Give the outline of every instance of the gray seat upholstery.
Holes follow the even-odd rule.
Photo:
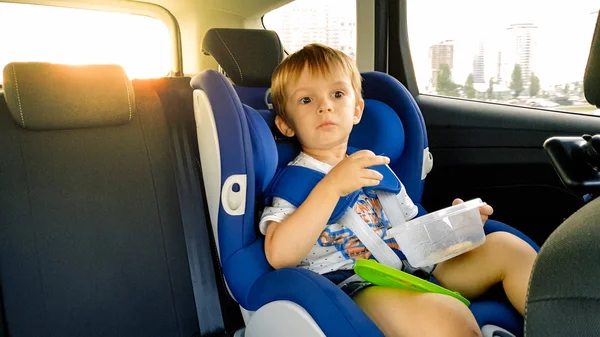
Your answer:
[[[4,73],[4,97],[0,96],[0,240],[0,278],[6,327],[10,336],[191,336],[199,332],[176,187],[170,155],[169,134],[162,105],[151,81],[130,82],[119,66],[95,66],[75,67],[34,63],[8,64]],[[191,102],[191,89],[187,78],[179,82],[185,84],[181,99]]]

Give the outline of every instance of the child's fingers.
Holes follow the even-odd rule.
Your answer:
[[[364,186],[375,186],[379,185],[380,181],[379,179],[373,179],[365,178],[361,178],[361,184]]]
[[[391,161],[388,157],[382,156],[372,155],[374,156],[365,156],[360,158],[360,163],[362,167],[367,167],[380,165],[387,164]]]
[[[357,158],[355,159],[366,157],[371,157],[375,156],[375,155],[372,151],[364,149],[356,152],[349,156],[350,157]]]
[[[492,207],[491,206],[486,204],[486,205],[481,206],[479,209],[480,209],[480,213],[487,216],[492,215],[494,211]]]
[[[457,198],[453,200],[452,205],[452,206],[460,204],[464,202],[462,199],[458,198]]]
[[[362,174],[362,178],[371,179],[381,180],[383,179],[383,175],[379,172],[371,169],[364,169]]]
[[[487,221],[489,216],[493,214],[493,208],[489,205],[485,204],[485,205],[479,207],[480,214],[482,222],[483,224]],[[452,202],[452,206],[460,204],[464,202],[461,198],[457,198]]]
[[[493,209],[490,205],[486,204],[484,205],[479,207],[480,213],[483,214],[488,215],[488,216],[493,214],[494,210]],[[458,198],[456,198],[452,203],[453,206],[456,205],[460,204],[464,202],[462,199]]]

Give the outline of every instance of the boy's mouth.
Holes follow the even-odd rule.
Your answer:
[[[322,123],[317,127],[319,128],[323,128],[337,125],[334,122],[330,121],[326,121]]]

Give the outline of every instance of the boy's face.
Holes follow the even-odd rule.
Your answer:
[[[347,146],[348,139],[353,126],[359,122],[364,108],[364,102],[361,98],[357,99],[349,77],[341,71],[332,71],[329,77],[316,73],[312,73],[305,67],[296,83],[290,83],[285,86],[285,93],[287,101],[285,108],[287,117],[285,121],[277,115],[276,124],[281,132],[286,136],[291,137],[296,135],[304,149],[328,150],[341,145]]]

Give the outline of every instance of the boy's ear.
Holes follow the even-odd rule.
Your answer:
[[[353,119],[354,125],[358,124],[360,121],[362,117],[364,109],[364,100],[362,99],[360,99],[356,106]]]
[[[288,124],[285,120],[278,115],[277,114],[274,121],[277,127],[282,134],[287,137],[293,137],[295,134],[294,130]]]

